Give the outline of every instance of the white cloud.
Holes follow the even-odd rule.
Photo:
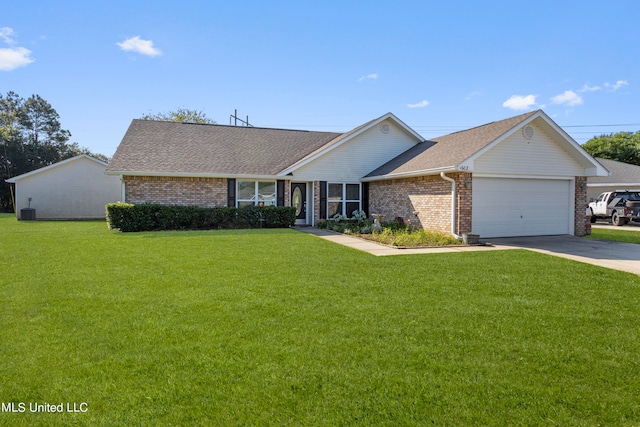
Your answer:
[[[468,101],[471,100],[471,99],[481,95],[482,94],[478,91],[474,91],[470,93],[464,98],[464,99]]]
[[[587,92],[593,92],[598,91],[602,89],[600,86],[590,86],[586,84],[576,92],[582,93]]]
[[[551,99],[553,104],[565,104],[569,106],[573,106],[582,105],[584,101],[582,97],[571,90],[568,90],[563,93],[555,96]]]
[[[613,91],[617,91],[618,90],[624,86],[626,86],[629,84],[628,81],[624,80],[619,80],[614,84],[605,83],[604,86]]]
[[[423,100],[419,102],[414,104],[407,104],[407,107],[412,108],[423,108],[429,105],[429,101],[425,100]]]
[[[22,47],[8,47],[6,48],[0,48],[0,71],[10,71],[20,67],[25,66],[35,61],[31,56],[31,51]],[[8,27],[0,27],[0,40],[6,44],[11,46],[15,43],[12,37],[11,37],[14,33],[13,29]]]
[[[125,40],[120,43],[115,43],[124,51],[129,51],[139,53],[143,55],[150,56],[158,56],[162,54],[160,50],[153,46],[153,41],[149,40],[142,40],[139,35]]]
[[[372,73],[367,75],[366,75],[359,78],[358,81],[371,80],[375,80],[378,78],[378,74],[376,73]]]
[[[8,27],[1,27],[0,30],[0,38],[4,43],[9,44],[13,44],[14,41],[11,37],[14,33],[13,29]]]
[[[519,96],[521,95],[513,95],[501,105],[504,107],[509,108],[515,110],[525,110],[529,109],[536,104],[536,95]]]
[[[35,61],[30,57],[31,51],[25,48],[21,47],[15,48],[0,48],[0,71],[10,71],[20,67],[25,66]]]

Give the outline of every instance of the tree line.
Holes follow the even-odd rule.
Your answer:
[[[69,143],[72,133],[62,128],[58,113],[48,102],[38,95],[33,95],[26,99],[11,91],[4,95],[0,94],[0,211],[13,211],[10,188],[5,180],[80,154],[86,154],[107,161],[107,156],[90,152],[87,148],[80,147],[77,142]]]
[[[609,159],[640,166],[640,131],[634,132],[619,132],[597,136],[587,141],[583,146],[586,151],[594,157]]]

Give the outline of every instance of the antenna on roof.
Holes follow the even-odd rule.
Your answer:
[[[230,125],[232,125],[232,121],[233,119],[233,124],[234,126],[238,126],[238,121],[242,123],[240,124],[243,125],[247,127],[254,127],[250,124],[249,123],[249,118],[247,114],[246,119],[246,121],[241,119],[237,116],[237,109],[235,109],[233,115],[230,115]]]

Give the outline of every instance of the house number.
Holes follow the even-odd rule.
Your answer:
[[[458,168],[461,170],[465,170],[463,171],[469,170],[469,166],[468,166],[463,165]]]

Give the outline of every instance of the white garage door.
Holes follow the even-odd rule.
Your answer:
[[[473,200],[472,231],[482,237],[501,237],[547,235],[571,234],[571,222],[573,197],[571,197],[571,181],[567,180],[484,178],[473,178]]]

